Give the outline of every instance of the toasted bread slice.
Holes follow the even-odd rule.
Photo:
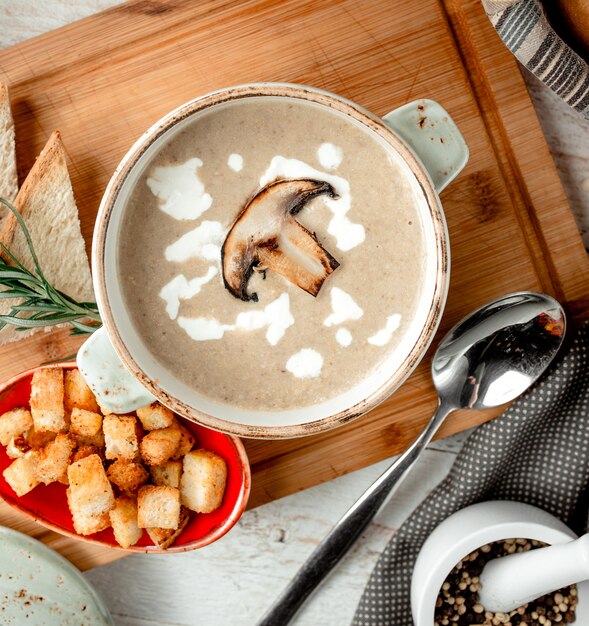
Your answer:
[[[24,219],[31,236],[41,268],[48,281],[58,289],[79,301],[94,301],[90,270],[84,240],[81,234],[79,217],[67,168],[65,153],[59,132],[55,130],[28,175],[14,201],[14,205]],[[13,255],[27,267],[32,269],[32,259],[26,241],[14,215],[10,214],[1,222],[0,239]],[[35,331],[16,331],[11,327],[6,327],[0,331],[0,344],[23,338]],[[0,312],[6,314],[14,300],[0,300]]]
[[[10,105],[8,87],[0,82],[0,197],[13,203],[18,191],[18,183],[16,162],[15,141],[15,130]],[[0,209],[0,228],[8,213],[8,209],[3,206]]]

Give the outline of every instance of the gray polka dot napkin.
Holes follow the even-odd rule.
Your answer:
[[[395,535],[379,559],[366,587],[353,621],[353,626],[412,626],[410,591],[412,570],[420,547],[438,524],[456,511],[476,502],[490,500],[514,500],[535,505],[559,517],[579,534],[588,532],[589,482],[589,323],[583,325],[565,350],[565,354],[534,387],[497,418],[481,426],[470,435],[446,478],[414,512]]]
[[[558,36],[549,23],[539,0],[483,0],[483,5],[493,25],[505,44],[522,64],[524,65],[547,86],[584,117],[589,119],[589,68],[586,62],[578,55]]]

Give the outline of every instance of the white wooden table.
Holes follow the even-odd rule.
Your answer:
[[[232,533],[218,543],[195,552],[170,556],[148,555],[131,556],[87,572],[86,576],[104,597],[118,626],[169,626],[173,625],[252,626],[332,525],[363,490],[377,477],[390,461],[383,462],[246,513]],[[349,623],[368,577],[381,551],[404,519],[448,471],[465,438],[463,434],[434,444],[389,504],[326,583],[301,612],[294,623],[298,626],[342,626]],[[527,81],[559,171],[587,246],[589,247],[589,123],[581,120],[530,75]],[[68,23],[119,3],[118,0],[0,0],[0,49]]]

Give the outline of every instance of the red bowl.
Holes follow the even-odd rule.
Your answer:
[[[250,493],[251,477],[248,459],[241,441],[234,437],[208,429],[176,415],[177,419],[196,437],[196,445],[216,453],[226,461],[228,468],[227,486],[221,507],[212,513],[204,514],[192,513],[190,521],[172,546],[164,550],[155,546],[145,531],[137,544],[126,549],[131,552],[156,553],[167,553],[182,552],[203,547],[217,540],[230,530],[242,515]],[[59,533],[88,542],[123,550],[115,541],[112,529],[107,529],[89,536],[82,536],[75,532],[66,499],[66,486],[60,483],[40,485],[24,496],[18,497],[3,478],[2,473],[13,461],[6,453],[5,447],[0,444],[0,497],[9,505],[46,527]],[[32,375],[36,370],[50,368],[76,369],[76,362],[63,362],[31,369],[18,375],[0,386],[0,414],[17,407],[30,407],[29,402]]]

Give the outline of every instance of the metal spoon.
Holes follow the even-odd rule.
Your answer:
[[[443,339],[434,356],[432,364],[432,376],[439,398],[439,404],[429,423],[413,443],[366,491],[337,523],[308,559],[257,626],[286,626],[311,593],[340,560],[368,525],[406,473],[416,462],[449,414],[458,409],[483,409],[497,406],[515,399],[536,381],[553,359],[562,343],[566,326],[565,314],[559,303],[550,296],[528,292],[522,292],[505,296],[482,307],[458,323]]]

